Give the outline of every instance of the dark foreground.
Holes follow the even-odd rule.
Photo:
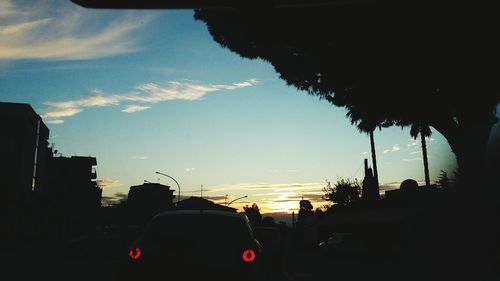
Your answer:
[[[309,280],[430,280],[441,278],[451,279],[469,277],[475,280],[497,280],[500,264],[495,264],[495,258],[485,257],[485,253],[470,244],[481,242],[473,240],[478,238],[473,236],[467,241],[463,235],[457,234],[457,239],[440,237],[435,238],[440,243],[433,246],[428,244],[428,237],[442,232],[438,229],[411,229],[413,240],[402,240],[396,251],[386,252],[380,249],[376,252],[353,255],[329,254],[321,252],[317,247],[298,244],[293,235],[289,235],[285,240],[285,246],[282,250],[282,261],[268,260],[263,279],[288,281]],[[120,238],[111,234],[99,234],[76,239],[69,243],[59,243],[47,241],[3,241],[0,248],[3,275],[14,280],[145,280],[140,276],[129,275],[128,248]],[[198,273],[199,280],[203,278],[203,272],[188,265],[183,269],[170,267],[166,263],[164,273],[154,276],[154,280],[185,280],[183,272]],[[219,280],[245,280],[244,276],[233,276],[229,274],[220,276]],[[419,241],[417,236],[423,236]]]

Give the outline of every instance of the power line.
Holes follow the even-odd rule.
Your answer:
[[[356,172],[350,177],[352,178],[358,174],[360,170],[364,163],[360,163],[362,164],[357,168]]]

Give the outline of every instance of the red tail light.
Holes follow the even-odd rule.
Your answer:
[[[249,263],[253,262],[255,259],[256,255],[253,249],[248,249],[244,251],[242,255],[242,258],[244,262]]]
[[[135,249],[130,249],[129,254],[130,258],[134,260],[138,260],[139,259],[141,255],[141,251],[140,248],[136,247]]]

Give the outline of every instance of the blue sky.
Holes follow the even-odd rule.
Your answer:
[[[326,178],[334,182],[339,177],[363,177],[362,163],[370,150],[368,137],[358,132],[345,116],[345,111],[286,85],[277,75],[271,65],[262,61],[244,59],[214,43],[203,23],[193,20],[193,11],[130,11],[86,10],[66,1],[37,1],[35,6],[30,2],[0,0],[0,101],[28,103],[41,115],[50,129],[51,142],[64,156],[89,155],[97,157],[97,170],[105,198],[127,193],[129,187],[147,180],[176,186],[169,178],[155,176],[155,170],[167,173],[180,182],[183,195],[199,195],[200,185],[204,187],[204,195],[221,200],[227,193],[228,201],[247,194],[249,198],[233,203],[236,207],[255,202],[266,212],[291,211],[298,207],[300,197],[311,199],[316,208],[324,204],[320,198]],[[423,179],[420,143],[410,138],[408,129],[389,128],[375,133],[380,181],[386,188],[396,188],[404,178]],[[453,171],[454,157],[443,137],[435,131],[428,143],[431,179],[436,180],[440,170]]]

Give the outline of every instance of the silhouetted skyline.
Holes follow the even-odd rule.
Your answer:
[[[266,1],[264,6],[233,9],[157,10],[88,10],[67,1],[0,0],[0,150],[3,162],[0,171],[0,261],[4,275],[23,280],[43,279],[96,280],[252,280],[256,281],[327,280],[459,279],[465,276],[487,281],[497,274],[500,261],[499,193],[497,175],[499,100],[496,65],[500,58],[494,35],[500,22],[493,10],[475,5],[406,4],[392,1],[319,1],[321,5],[302,5],[302,0],[290,0],[291,7],[273,6],[274,0]],[[488,157],[483,157],[489,132],[494,123]]]
[[[299,200],[294,196],[318,196],[325,179],[334,180],[339,176],[363,178],[362,160],[370,150],[368,138],[356,130],[344,116],[345,111],[287,86],[266,62],[242,59],[217,45],[208,33],[204,23],[193,21],[193,11],[107,11],[85,10],[69,2],[54,4],[49,11],[37,6],[26,6],[7,0],[11,7],[5,24],[13,26],[47,17],[27,30],[20,30],[12,35],[8,45],[13,49],[26,51],[0,57],[6,63],[0,70],[0,101],[30,103],[52,132],[49,142],[64,155],[93,155],[99,159],[99,177],[105,197],[127,192],[128,187],[144,179],[158,182],[157,170],[165,171],[181,183],[185,196],[196,195],[200,185],[204,185],[207,196],[223,196],[227,194],[233,199],[247,194],[266,211],[291,211]],[[424,179],[418,142],[411,140],[407,129],[390,128],[375,132],[378,152],[380,181],[383,186],[391,183],[395,186],[406,178]],[[440,134],[434,133],[429,143],[431,181],[436,180],[441,169],[453,173],[453,157],[448,146]],[[50,52],[64,39],[73,38],[80,48],[56,54]],[[78,23],[74,17],[63,17],[70,11],[81,16]],[[43,39],[33,39],[30,34],[47,34]],[[173,185],[168,179],[162,177],[159,183]],[[99,36],[105,38],[102,42],[90,43]],[[233,206],[241,208],[246,202],[235,202]],[[36,43],[46,48],[30,49]],[[87,33],[86,42],[78,37]],[[270,198],[277,194],[279,203]],[[25,17],[17,17],[22,12]]]

